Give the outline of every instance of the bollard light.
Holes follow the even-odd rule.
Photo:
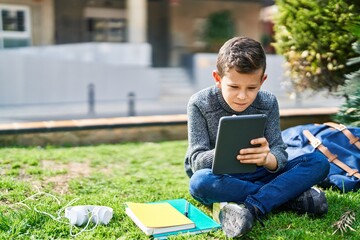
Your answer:
[[[90,115],[95,114],[95,85],[92,83],[88,85],[88,114]]]
[[[129,92],[128,95],[128,116],[133,116],[137,115],[135,113],[135,93],[133,92]]]

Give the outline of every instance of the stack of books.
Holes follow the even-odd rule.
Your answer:
[[[170,235],[183,234],[196,234],[216,230],[220,228],[220,225],[199,209],[184,199],[176,199],[172,200],[167,200],[158,202],[144,203],[127,202],[126,205],[125,212],[140,229],[147,235],[149,235],[156,239],[163,239]]]

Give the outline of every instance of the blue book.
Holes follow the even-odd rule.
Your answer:
[[[199,209],[184,199],[176,199],[172,200],[159,201],[162,202],[167,202],[179,211],[184,214],[187,212],[187,217],[195,223],[195,228],[190,229],[171,232],[164,233],[160,234],[154,234],[153,237],[155,239],[167,239],[168,236],[180,234],[196,234],[203,233],[220,229],[221,225],[214,221],[214,220]]]

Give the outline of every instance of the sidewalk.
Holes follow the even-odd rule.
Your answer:
[[[0,123],[24,122],[37,121],[67,120],[74,119],[98,118],[117,117],[122,117],[129,116],[130,111],[128,102],[124,101],[119,101],[117,102],[96,102],[94,108],[94,113],[89,113],[89,108],[87,103],[58,104],[36,105],[10,106],[0,106]],[[190,96],[183,95],[180,97],[174,97],[170,99],[167,99],[163,97],[158,100],[153,100],[149,101],[141,100],[135,101],[134,106],[134,111],[136,116],[162,115],[177,114],[185,114],[188,100]],[[303,108],[317,108],[338,107],[343,103],[342,99],[329,96],[324,96],[319,94],[309,97],[305,97],[298,101],[285,97],[278,96],[279,105],[280,109]]]
[[[75,119],[96,118],[119,117],[129,116],[130,109],[129,104],[125,101],[119,101],[117,102],[111,102],[95,103],[94,109],[93,113],[89,112],[89,106],[85,103],[52,104],[42,105],[12,106],[0,107],[0,123],[22,122],[37,121],[66,120]],[[181,114],[186,112],[186,100],[181,100],[174,102],[148,101],[142,100],[144,101],[136,101],[134,105],[134,111],[136,116],[162,115],[175,114]]]

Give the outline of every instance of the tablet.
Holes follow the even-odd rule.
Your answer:
[[[264,136],[264,130],[266,119],[266,115],[262,114],[256,114],[254,115],[228,116],[220,118],[215,149],[215,157],[213,162],[212,171],[215,174],[231,174],[252,172],[256,171],[256,164],[242,164],[236,157],[239,153],[240,149],[255,147],[249,143],[252,139],[259,138]]]

